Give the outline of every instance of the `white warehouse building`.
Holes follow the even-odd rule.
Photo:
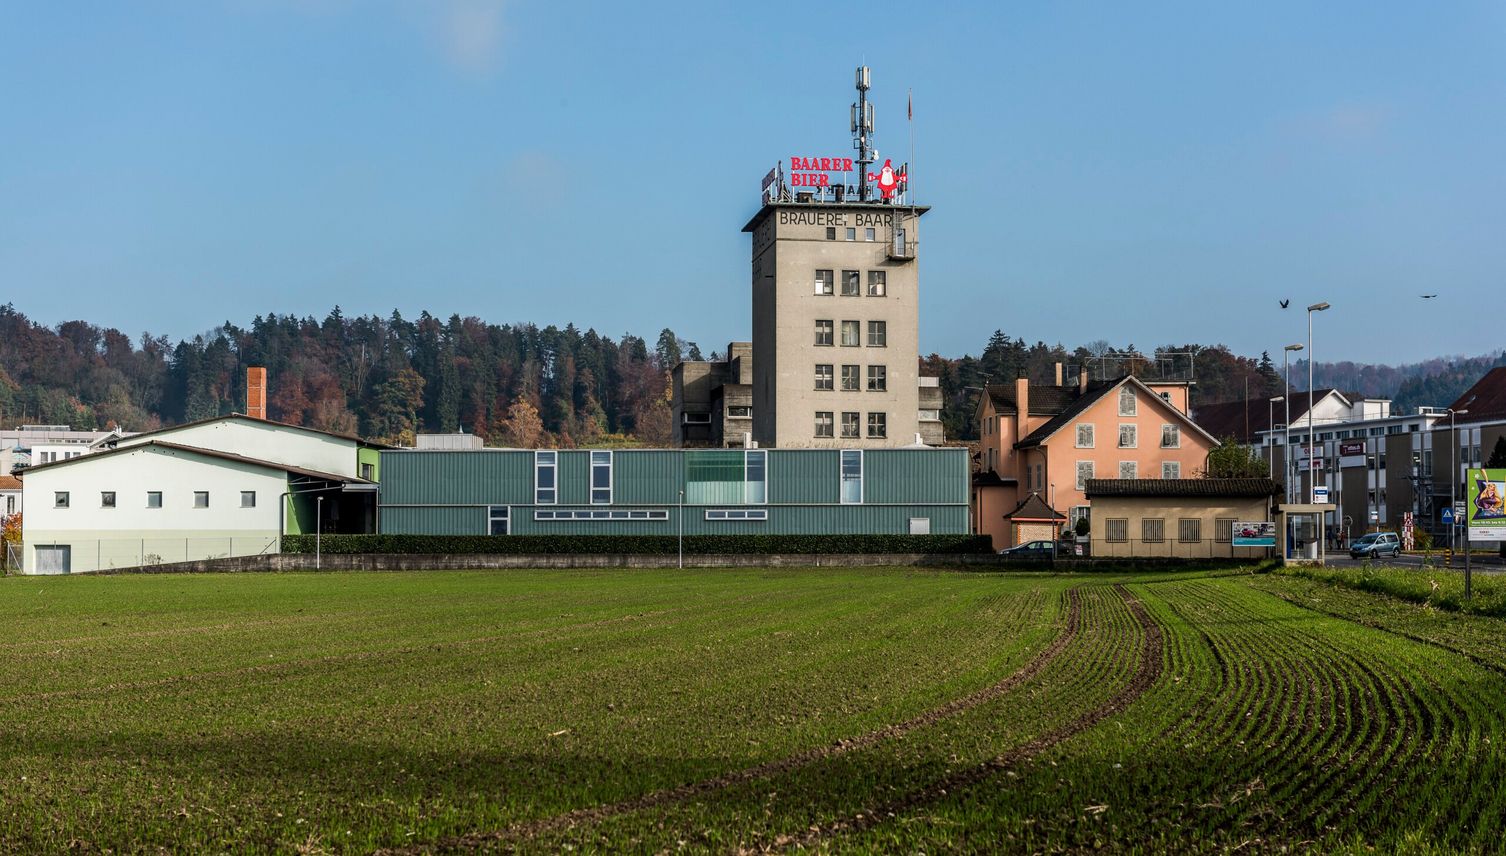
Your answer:
[[[278,552],[281,534],[373,532],[379,444],[291,425],[233,415],[123,438],[92,454],[30,467],[22,475],[25,499],[23,572],[27,573],[69,573]]]

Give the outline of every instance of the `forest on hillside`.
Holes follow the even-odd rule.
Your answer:
[[[177,341],[143,332],[139,337],[78,319],[51,327],[32,321],[12,305],[0,305],[0,425],[53,424],[138,431],[244,410],[246,367],[264,365],[269,371],[269,416],[276,420],[406,444],[418,433],[462,430],[482,436],[491,446],[666,444],[670,438],[669,372],[680,359],[703,359],[700,347],[665,328],[652,340],[628,333],[614,337],[570,325],[496,324],[470,317],[347,316],[337,306],[323,319],[268,313],[242,328],[228,321],[209,332]],[[1242,357],[1222,345],[1172,344],[1147,350],[1095,341],[1072,348],[1015,338],[996,330],[977,355],[922,357],[921,374],[940,378],[948,439],[975,438],[974,412],[980,387],[1026,377],[1037,383],[1053,383],[1058,362],[1071,379],[1083,367],[1095,378],[1124,372],[1195,380],[1193,404],[1264,398],[1281,392],[1280,367],[1266,354]],[[1506,364],[1506,355],[1497,354],[1396,367],[1318,363],[1317,384],[1394,398],[1398,407],[1448,404],[1492,366]],[[1293,388],[1304,388],[1306,364],[1292,364]]]

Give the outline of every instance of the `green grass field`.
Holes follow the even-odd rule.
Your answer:
[[[770,569],[0,578],[0,851],[434,852],[479,850],[958,851],[1295,849],[1424,852],[1501,850],[1506,821],[1506,620],[1438,610],[1305,576],[1189,573],[1117,577],[868,569]]]

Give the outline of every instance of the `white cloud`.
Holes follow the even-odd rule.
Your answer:
[[[439,48],[446,61],[457,68],[468,73],[485,74],[494,71],[501,61],[505,29],[504,14],[505,0],[426,0],[419,7],[432,17],[432,23]]]

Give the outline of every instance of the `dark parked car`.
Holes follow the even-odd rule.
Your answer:
[[[1351,557],[1355,559],[1366,558],[1376,559],[1383,556],[1398,557],[1401,551],[1401,544],[1399,536],[1393,532],[1376,532],[1365,534],[1353,542],[1349,551]]]
[[[1050,560],[1053,556],[1053,542],[1048,540],[1035,540],[1001,550],[1000,555],[1011,559],[1028,560]]]

